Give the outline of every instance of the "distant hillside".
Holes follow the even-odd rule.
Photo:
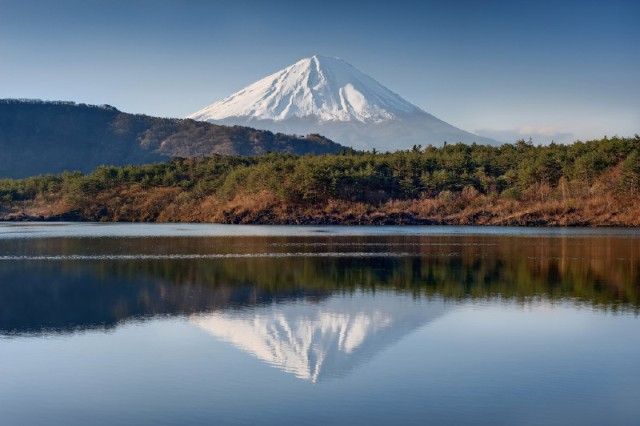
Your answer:
[[[45,173],[53,173],[69,170],[88,172],[100,165],[124,165],[163,161],[170,157],[190,157],[209,156],[214,154],[252,156],[272,152],[299,154],[312,154],[335,153],[344,147],[318,135],[298,137],[237,126],[229,127],[186,119],[160,118],[124,113],[111,106],[97,106],[64,102],[46,102],[35,100],[9,100],[0,100],[0,177],[22,177]]]

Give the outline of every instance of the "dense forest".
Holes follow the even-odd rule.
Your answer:
[[[216,154],[249,156],[275,152],[298,154],[312,154],[335,153],[344,147],[318,135],[299,137],[238,126],[223,126],[186,119],[160,118],[143,115],[124,113],[109,105],[98,106],[65,102],[46,102],[35,100],[0,99],[0,177],[23,177],[46,173],[57,173],[67,170],[91,171],[101,164],[124,165],[165,161],[172,157],[198,157]]]
[[[563,145],[536,146],[525,141],[499,146],[452,144],[440,148],[415,146],[412,150],[389,153],[343,151],[339,154],[298,156],[287,154],[268,154],[256,157],[221,156],[193,159],[174,159],[165,163],[125,167],[103,166],[88,174],[76,172],[0,181],[0,216],[5,219],[91,220],[108,221],[175,221],[241,223],[306,223],[385,224],[394,223],[445,224],[583,225],[640,226],[640,135],[633,138],[609,138]]]

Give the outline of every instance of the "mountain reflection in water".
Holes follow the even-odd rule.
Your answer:
[[[314,383],[323,377],[341,376],[360,363],[412,331],[437,318],[445,312],[445,304],[441,301],[415,301],[411,297],[383,294],[368,294],[333,296],[319,303],[285,303],[262,306],[250,309],[229,310],[205,315],[196,315],[191,318],[192,323],[214,336],[226,341],[268,363],[293,374],[297,377]]]

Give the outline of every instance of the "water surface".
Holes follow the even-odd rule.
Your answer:
[[[639,417],[640,371],[640,234],[637,230],[459,227],[296,227],[196,225],[3,224],[0,233],[0,424],[549,424],[634,424]]]

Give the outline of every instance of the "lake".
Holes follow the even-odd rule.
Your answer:
[[[23,223],[0,223],[0,425],[237,424],[417,424],[637,424],[640,413],[640,229],[451,227],[354,227]]]

